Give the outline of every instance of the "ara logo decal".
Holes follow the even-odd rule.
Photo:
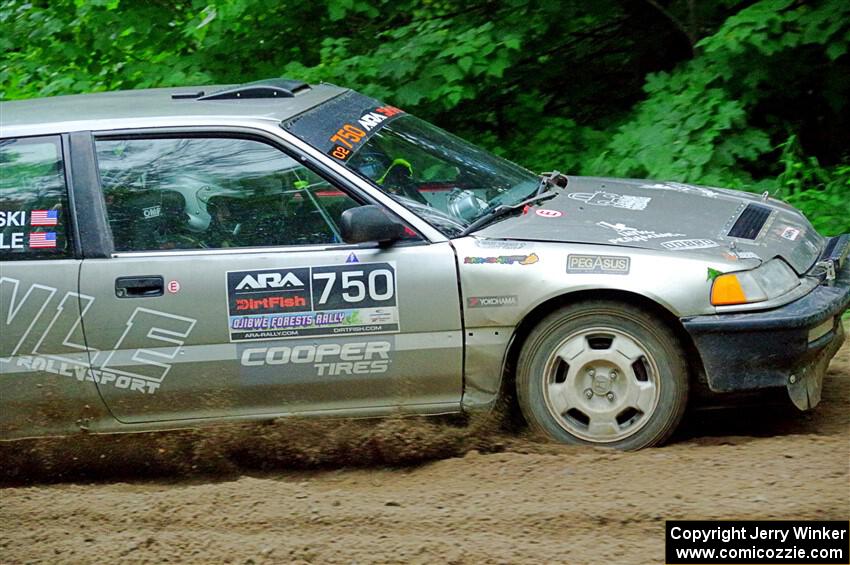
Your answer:
[[[357,263],[360,261],[359,260],[356,255],[352,251],[348,256],[345,262],[348,263]]]
[[[271,272],[264,272],[255,275],[247,274],[236,287],[237,291],[246,289],[257,290],[272,288],[276,289],[287,288],[304,288],[304,283],[292,272],[286,272],[275,271]]]

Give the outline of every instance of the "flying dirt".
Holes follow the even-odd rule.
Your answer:
[[[832,363],[825,381],[823,402],[815,411],[793,415],[775,408],[737,408],[688,415],[683,431],[665,447],[627,453],[550,444],[520,431],[494,430],[489,423],[436,422],[407,419],[376,421],[285,421],[280,423],[165,434],[141,434],[10,443],[0,446],[0,563],[18,563],[268,563],[448,562],[453,563],[663,563],[664,521],[670,519],[849,519],[850,507],[850,346],[846,345]]]

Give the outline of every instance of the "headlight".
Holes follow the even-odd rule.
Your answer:
[[[800,281],[795,272],[781,259],[773,259],[750,271],[743,271],[721,275],[714,279],[711,291],[711,304],[717,306],[752,303],[770,300],[781,296],[798,286]]]

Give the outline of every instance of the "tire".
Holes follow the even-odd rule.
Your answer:
[[[530,426],[557,442],[632,450],[657,445],[668,439],[680,422],[686,408],[688,392],[688,374],[684,354],[676,336],[663,322],[640,308],[617,302],[600,300],[583,302],[559,309],[546,317],[530,332],[522,348],[518,361],[516,385],[519,405]]]

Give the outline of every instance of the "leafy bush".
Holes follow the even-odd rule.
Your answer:
[[[212,83],[234,83],[281,75],[351,86],[404,108],[536,170],[653,178],[776,192],[806,212],[818,228],[829,233],[848,231],[850,147],[850,3],[845,0],[723,0],[715,2],[668,0],[625,2],[614,0],[321,0],[314,2],[247,0],[6,0],[0,3],[0,98],[9,99],[104,90]]]
[[[812,221],[815,228],[824,235],[836,235],[850,232],[850,215],[847,201],[850,196],[850,165],[841,165],[828,169],[820,166],[816,158],[804,156],[795,136],[792,135],[783,146],[782,161],[785,170],[778,177],[778,191],[777,196],[804,212]]]

